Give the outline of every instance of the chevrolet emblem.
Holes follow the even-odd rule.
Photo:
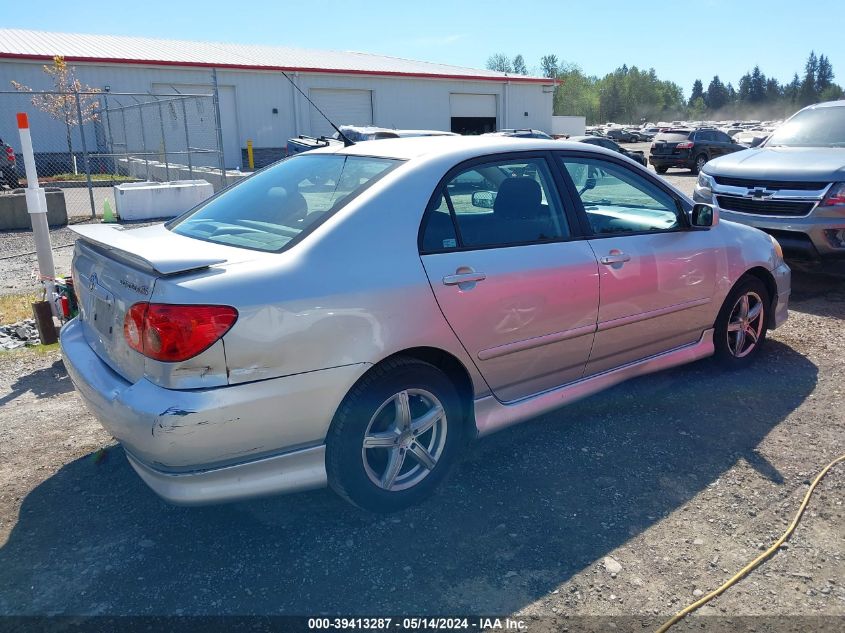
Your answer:
[[[767,200],[773,197],[775,192],[766,189],[761,187],[756,188],[748,190],[748,195],[754,200]]]

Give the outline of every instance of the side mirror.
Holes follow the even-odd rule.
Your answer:
[[[693,227],[702,228],[709,228],[718,225],[718,212],[714,206],[706,204],[695,204],[692,210],[691,217],[691,223]]]
[[[494,205],[496,194],[490,191],[477,191],[472,193],[471,202],[472,206],[485,209],[492,209]]]

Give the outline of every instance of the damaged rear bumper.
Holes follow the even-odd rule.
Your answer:
[[[358,364],[212,389],[172,390],[163,388],[143,379],[131,384],[105,364],[87,344],[78,321],[73,320],[62,329],[61,343],[66,369],[86,405],[105,428],[125,447],[130,463],[151,488],[170,502],[185,504],[212,503],[325,486],[324,440],[337,405],[369,365]]]

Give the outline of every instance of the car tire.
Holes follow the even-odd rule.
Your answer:
[[[702,153],[697,155],[693,164],[691,168],[692,173],[695,175],[699,174],[701,170],[708,161],[707,154]]]
[[[338,408],[327,435],[326,464],[329,485],[340,497],[365,510],[382,513],[397,511],[418,504],[430,496],[449,473],[464,445],[464,416],[458,392],[446,374],[433,365],[413,358],[397,357],[374,367],[352,389]]]
[[[763,345],[766,337],[771,299],[764,283],[760,279],[746,274],[737,281],[725,300],[714,325],[714,338],[715,358],[722,366],[731,369],[739,369],[753,362]]]
[[[5,182],[10,189],[15,189],[19,188],[19,180],[16,174],[10,171],[8,171],[3,174]]]
[[[668,169],[667,167],[659,166],[655,166],[655,169],[656,173],[661,174],[666,174]]]

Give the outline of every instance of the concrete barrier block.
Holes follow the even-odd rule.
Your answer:
[[[0,230],[23,229],[30,229],[32,225],[27,209],[24,189],[16,189],[10,193],[0,194]],[[49,226],[63,226],[67,224],[67,212],[64,192],[58,187],[45,188],[47,204],[47,218]]]
[[[214,194],[213,186],[205,180],[179,180],[171,182],[150,182],[126,183],[114,186],[114,196],[119,217],[124,220],[138,220],[174,217],[192,208]]]

